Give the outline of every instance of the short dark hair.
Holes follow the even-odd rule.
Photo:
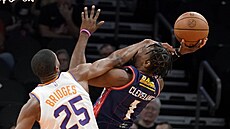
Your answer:
[[[160,44],[162,43],[157,43],[147,46],[152,49],[150,49],[150,50],[145,53],[151,55],[149,56],[149,60],[151,63],[150,67],[147,68],[149,72],[150,71],[153,72],[154,75],[160,77],[165,77],[170,69],[171,69],[172,65],[172,59],[170,53]]]
[[[36,76],[41,77],[46,77],[54,73],[55,72],[56,62],[56,57],[53,51],[52,51],[48,49],[43,49],[39,51],[33,56],[33,57],[31,61],[31,64],[32,70]]]

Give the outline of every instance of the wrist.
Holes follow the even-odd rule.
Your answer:
[[[91,35],[91,34],[89,30],[85,29],[81,29],[80,32],[82,34],[87,34],[89,38]]]
[[[179,57],[183,55],[180,51],[180,48],[176,48],[175,51],[175,55]]]

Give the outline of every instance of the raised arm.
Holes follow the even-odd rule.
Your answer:
[[[87,80],[97,77],[105,73],[113,68],[122,66],[124,64],[128,62],[138,51],[140,49],[146,45],[149,44],[156,43],[155,41],[148,39],[147,39],[140,42],[129,46],[115,51],[111,55],[106,58],[101,59],[91,64],[86,64],[78,65],[76,69],[74,70],[74,74],[78,81]]]
[[[72,55],[69,68],[72,69],[74,68],[78,65],[84,63],[86,63],[85,54],[85,50],[88,40],[88,39],[92,33],[96,31],[104,22],[105,21],[99,21],[101,22],[97,23],[97,19],[98,19],[100,13],[100,9],[97,10],[96,15],[95,12],[95,7],[93,4],[91,11],[89,15],[88,16],[88,11],[87,7],[84,8],[84,12],[82,12],[82,23],[80,29],[81,30],[80,33],[78,41]]]

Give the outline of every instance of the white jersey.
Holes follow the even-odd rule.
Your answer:
[[[49,84],[39,85],[32,91],[30,95],[35,96],[38,100],[40,104],[41,112],[40,120],[39,122],[41,129],[98,129],[98,128],[95,117],[93,111],[93,107],[89,95],[85,90],[73,77],[69,72],[62,72],[58,78]]]

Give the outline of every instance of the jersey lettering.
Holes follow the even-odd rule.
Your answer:
[[[132,119],[130,118],[132,113],[134,113],[134,109],[137,108],[137,104],[138,104],[141,102],[137,100],[134,100],[130,105],[129,109],[126,114],[124,120]]]
[[[82,107],[79,109],[76,108],[74,104],[82,100],[82,97],[80,96],[78,96],[68,101],[71,106],[71,109],[68,108],[67,105],[62,105],[55,110],[54,113],[54,117],[57,118],[58,118],[61,113],[61,112],[65,112],[66,115],[62,123],[61,124],[60,128],[63,129],[67,129],[67,124],[70,119],[71,115],[72,115],[70,110],[73,110],[75,114],[76,115],[78,116],[82,114],[86,117],[84,119],[80,119],[79,122],[81,126],[83,126],[87,124],[88,122],[89,124],[90,118],[86,108]],[[76,124],[74,125],[69,129],[78,129],[78,125]]]

